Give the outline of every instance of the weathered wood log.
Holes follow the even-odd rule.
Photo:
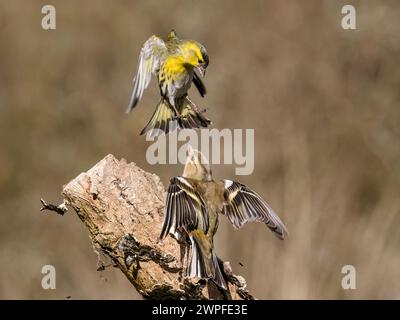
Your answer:
[[[165,190],[158,176],[144,171],[133,163],[127,163],[123,158],[120,162],[113,155],[108,155],[87,172],[81,174],[66,185],[63,190],[64,203],[74,209],[79,217],[86,226],[95,247],[111,258],[115,266],[119,268],[144,298],[153,299],[253,299],[246,289],[246,282],[242,277],[233,274],[228,263],[224,263],[224,268],[229,284],[229,291],[225,292],[216,287],[212,281],[182,277],[181,252],[180,245],[174,238],[168,237],[160,243],[158,239],[162,224],[165,194]],[[43,209],[53,210],[51,205],[43,202]]]

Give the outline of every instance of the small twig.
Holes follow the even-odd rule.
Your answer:
[[[40,209],[40,211],[48,210],[51,211],[55,212],[61,215],[64,215],[68,210],[67,206],[65,201],[61,204],[57,206],[46,202],[44,199],[40,199],[42,206]]]

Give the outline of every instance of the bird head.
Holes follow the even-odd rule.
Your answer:
[[[174,29],[173,29],[168,33],[167,38],[167,40],[168,42],[173,41],[178,39],[177,35]]]
[[[190,40],[184,42],[181,47],[182,53],[184,57],[185,63],[188,66],[194,68],[203,78],[205,75],[205,71],[208,66],[209,62],[209,58],[206,50],[204,46],[199,43],[195,41]]]
[[[188,154],[183,174],[183,177],[201,181],[212,181],[212,174],[211,170],[210,165],[206,157],[199,151],[195,149],[188,143],[188,147],[187,154]]]

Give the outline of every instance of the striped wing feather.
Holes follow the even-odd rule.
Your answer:
[[[282,239],[289,234],[284,224],[273,210],[257,193],[240,183],[228,180],[223,180],[225,187],[225,191],[224,195],[225,199],[225,203],[223,208],[223,212],[228,218],[235,228],[240,228],[247,222],[255,221],[265,223],[268,227],[278,238]]]
[[[202,228],[204,232],[207,232],[209,224],[207,210],[203,199],[195,190],[191,184],[190,181],[182,177],[176,177],[171,179],[167,194],[166,202],[164,212],[164,220],[162,230],[160,235],[160,239],[165,238],[170,233],[180,232],[200,228]]]

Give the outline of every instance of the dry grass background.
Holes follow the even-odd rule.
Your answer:
[[[400,172],[400,70],[397,65],[400,52],[400,3],[396,1],[351,1],[357,8],[357,31],[343,31],[340,26],[342,1],[117,1],[51,1],[57,8],[57,31],[41,30],[41,8],[47,1],[0,1],[0,6],[0,271],[0,297],[21,299],[106,298],[140,298],[118,270],[108,269],[102,273],[96,272],[96,260],[86,231],[74,213],[63,217],[39,213],[40,196],[57,203],[63,184],[90,167],[108,153],[134,161],[146,170],[159,174],[166,185],[170,177],[181,173],[183,166],[149,166],[144,157],[148,144],[138,133],[150,116],[157,101],[158,91],[154,83],[138,107],[128,117],[124,112],[130,96],[131,82],[141,44],[152,34],[164,35],[173,27],[181,37],[197,39],[207,47],[211,61],[205,81],[209,92],[204,100],[192,91],[194,99],[209,109],[208,113],[216,128],[255,128],[255,170],[252,176],[234,177],[234,165],[214,167],[217,178],[234,178],[252,187],[264,196],[282,217],[290,231],[290,237],[284,242],[277,241],[262,225],[252,224],[236,232],[226,221],[222,221],[217,238],[217,251],[223,259],[230,260],[235,270],[247,278],[249,287],[256,296],[266,299],[297,298],[343,299],[364,298],[400,298],[399,202]],[[41,290],[41,266],[52,263],[57,269],[57,290]],[[341,290],[341,266],[352,263],[357,269],[357,290]]]

